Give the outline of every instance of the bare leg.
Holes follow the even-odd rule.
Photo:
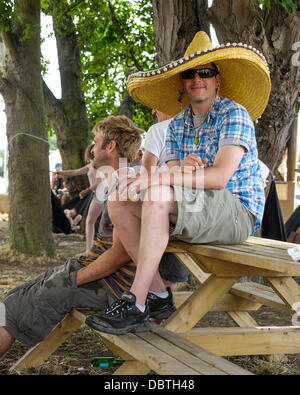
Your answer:
[[[0,357],[4,355],[6,353],[13,343],[15,339],[1,326],[0,327]]]
[[[139,305],[144,305],[147,295],[149,289],[156,292],[162,292],[166,289],[165,285],[158,272],[158,266],[169,240],[169,225],[170,221],[176,224],[177,216],[177,203],[174,202],[173,189],[169,187],[163,187],[151,188],[151,193],[155,192],[164,194],[162,201],[147,201],[143,202],[141,229],[141,234],[139,247],[137,271],[133,284],[130,291],[135,294]]]
[[[86,255],[91,248],[93,244],[95,231],[95,223],[100,214],[103,208],[103,204],[95,203],[97,202],[92,201],[90,205],[85,225],[86,243],[86,251],[85,253]]]
[[[127,252],[137,264],[137,271],[131,291],[136,295],[138,304],[144,305],[146,298],[149,289],[156,292],[163,292],[166,288],[157,270],[160,261],[169,239],[169,224],[170,220],[175,224],[177,219],[177,205],[173,200],[173,189],[169,187],[156,187],[148,190],[153,200],[149,201],[145,200],[143,203],[109,202],[109,213],[122,243]],[[159,194],[164,193],[163,199],[155,199],[153,194]]]
[[[141,227],[141,222],[142,202],[117,202],[109,201],[108,204],[109,215],[114,225],[114,227],[122,243],[128,254],[137,265],[137,260],[140,237]]]

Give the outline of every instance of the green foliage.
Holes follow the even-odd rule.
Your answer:
[[[55,13],[56,17],[60,22],[60,34],[68,34],[69,25],[66,16],[70,16],[75,26],[77,41],[80,49],[82,70],[81,87],[85,94],[87,110],[91,126],[104,117],[117,114],[126,89],[126,82],[128,75],[139,70],[147,70],[155,67],[155,50],[153,34],[152,0],[131,1],[117,0],[41,0],[42,9],[44,13],[53,15]],[[148,128],[151,123],[151,110],[137,103],[133,120],[142,128]]]
[[[293,0],[257,0],[260,5],[262,5],[263,8],[270,9],[273,4],[278,4],[282,6],[286,11],[287,13],[291,13],[293,10],[294,8],[295,10],[297,9],[297,5],[295,4]]]
[[[146,131],[147,131],[149,127],[153,124],[152,115],[152,110],[145,106],[140,103],[137,102],[133,118],[133,121],[142,129]]]
[[[8,22],[10,18],[13,14],[13,0],[1,0],[0,3],[0,32],[7,31],[9,30],[9,24]]]
[[[92,124],[109,114],[117,114],[126,88],[126,81],[129,74],[138,70],[149,69],[155,67],[152,15],[152,4],[150,0],[141,0],[137,2],[114,0],[109,1],[103,0],[100,5],[98,0],[92,0],[85,4],[84,12],[78,12],[75,19],[81,53],[83,74],[82,87],[86,94],[86,100],[89,118]],[[134,121],[142,127],[149,118],[149,110],[138,105]]]
[[[49,151],[55,151],[57,148],[57,139],[55,134],[54,134],[49,137],[48,136],[49,147]]]
[[[295,110],[296,108],[296,114],[298,114],[300,110],[300,92],[299,90],[296,102]]]
[[[23,41],[29,39],[34,35],[38,33],[39,33],[40,29],[40,25],[35,24],[37,25],[26,24],[24,28],[23,35],[20,40],[21,41]]]

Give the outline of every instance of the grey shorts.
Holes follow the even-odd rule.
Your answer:
[[[255,217],[231,192],[226,189],[218,190],[194,190],[190,189],[186,190],[178,186],[173,186],[175,198],[178,206],[178,218],[175,228],[170,231],[170,240],[178,239],[190,243],[200,244],[209,243],[232,244],[238,244],[244,242],[252,232],[255,222]]]
[[[95,281],[79,286],[76,285],[76,272],[83,267],[76,259],[71,258],[63,265],[48,270],[36,278],[25,283],[11,290],[5,297],[3,301],[6,313],[4,328],[15,338],[24,344],[29,346],[33,346],[44,339],[72,308],[81,308],[93,310],[103,310],[115,300],[105,284],[102,280]]]

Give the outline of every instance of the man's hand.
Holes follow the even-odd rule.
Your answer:
[[[161,173],[156,172],[158,173],[154,173],[142,175],[139,174],[134,177],[129,177],[121,181],[119,185],[118,193],[121,200],[128,198],[128,199],[133,201],[137,200],[137,195],[142,191],[147,189],[152,186],[160,185],[161,181]]]
[[[181,163],[181,171],[184,172],[191,172],[196,170],[199,168],[203,168],[204,166],[208,161],[206,158],[202,158],[202,160],[198,155],[194,154],[190,154],[186,156]]]

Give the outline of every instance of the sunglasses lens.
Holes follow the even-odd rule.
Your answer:
[[[202,69],[198,70],[198,76],[201,78],[210,78],[214,76],[215,74],[215,70],[208,68],[206,69]]]
[[[218,74],[218,71],[210,68],[205,68],[203,69],[190,69],[186,70],[181,73],[181,77],[184,79],[190,79],[194,78],[195,74],[197,73],[199,77],[200,78],[204,79],[208,78],[212,78],[214,76]]]
[[[197,71],[196,69],[188,69],[180,73],[183,79],[190,79],[194,78],[195,75]]]

